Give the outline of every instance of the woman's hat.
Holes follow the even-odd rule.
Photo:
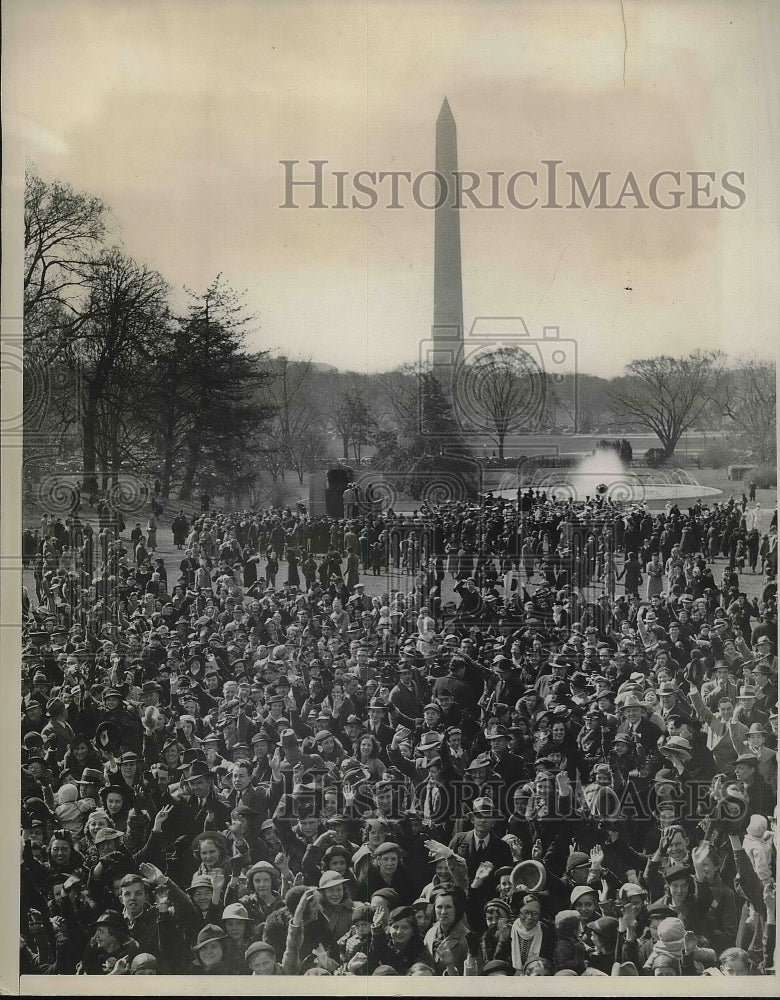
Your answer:
[[[373,853],[375,858],[376,858],[389,853],[396,853],[400,856],[402,852],[401,848],[397,843],[389,841],[385,841],[376,848]]]
[[[276,957],[276,953],[274,947],[269,943],[261,941],[255,941],[249,945],[245,952],[245,961],[249,962],[254,955],[260,953],[269,953]]]
[[[251,923],[253,922],[249,916],[245,907],[240,903],[232,903],[225,907],[222,914],[222,920],[239,920]]]
[[[209,924],[202,928],[197,937],[196,943],[192,947],[192,951],[197,951],[206,945],[213,942],[220,942],[227,939],[227,934],[217,925],[213,924]]]
[[[112,784],[107,786],[103,786],[99,791],[99,796],[104,804],[109,794],[113,793],[121,795],[125,803],[129,800],[133,801],[134,797],[133,790],[124,785]]]
[[[117,931],[127,934],[127,928],[124,919],[121,914],[116,911],[110,910],[106,910],[96,920],[94,926],[105,926]]]
[[[513,914],[511,908],[504,900],[497,898],[491,898],[485,905],[483,909],[486,910],[489,908],[497,908],[502,910],[505,916],[509,917]]]
[[[572,905],[583,896],[592,893],[597,895],[598,891],[596,888],[589,885],[576,885],[572,891],[570,897],[570,901]]]
[[[591,922],[586,925],[591,931],[599,936],[609,945],[617,939],[618,927],[618,920],[612,917],[603,916]]]
[[[318,887],[321,889],[325,889],[340,886],[348,882],[348,880],[334,871],[330,870],[323,873],[319,880]]]
[[[253,864],[246,872],[247,878],[251,879],[253,875],[262,872],[268,873],[275,878],[280,878],[280,873],[273,864],[267,861],[262,860]]]
[[[109,827],[101,827],[95,835],[94,840],[95,845],[109,841],[121,839],[123,836],[122,832]]]

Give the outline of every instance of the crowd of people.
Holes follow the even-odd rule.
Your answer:
[[[777,522],[762,533],[742,501],[651,511],[641,504],[558,500],[530,489],[513,501],[451,502],[405,515],[351,507],[348,518],[311,518],[298,509],[179,512],[172,522],[174,560],[159,557],[158,525],[125,525],[105,503],[97,524],[47,516],[24,544],[36,586],[23,594],[20,961],[22,974],[520,976],[774,974],[777,839]]]

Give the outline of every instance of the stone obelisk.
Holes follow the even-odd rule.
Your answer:
[[[445,352],[451,351],[453,368],[462,357],[464,332],[463,319],[461,257],[456,124],[448,102],[445,96],[436,124],[436,149],[435,154],[436,172],[443,178],[438,184],[446,184],[447,197],[435,210],[434,281],[434,304],[433,337],[438,364],[443,364]]]

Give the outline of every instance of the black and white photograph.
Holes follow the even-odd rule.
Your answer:
[[[0,601],[3,809],[1,990],[20,995],[466,995],[612,996],[776,995],[778,710],[776,365],[780,314],[779,5],[771,0],[289,0],[3,0]]]

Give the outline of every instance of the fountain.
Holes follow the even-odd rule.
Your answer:
[[[587,456],[574,468],[536,468],[532,471],[522,467],[516,473],[502,477],[499,489],[493,491],[494,495],[510,499],[516,497],[518,485],[544,492],[555,499],[581,501],[598,496],[614,503],[639,504],[661,502],[675,502],[717,497],[722,495],[720,490],[700,485],[688,471],[680,469],[627,468],[614,451],[603,448]]]

